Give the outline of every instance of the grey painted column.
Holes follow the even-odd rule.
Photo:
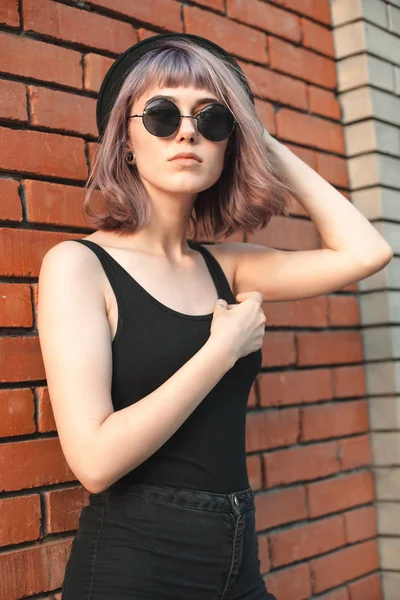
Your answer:
[[[352,200],[355,205],[388,240],[395,252],[394,258],[384,270],[360,282],[358,286],[363,335],[376,497],[379,552],[383,577],[384,600],[398,600],[400,596],[400,322],[400,0],[331,0],[332,22],[337,62],[339,99],[342,109]]]

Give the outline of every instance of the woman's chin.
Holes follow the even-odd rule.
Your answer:
[[[172,192],[182,193],[183,192],[195,194],[207,189],[213,185],[213,181],[199,181],[199,179],[196,180],[192,177],[177,177],[179,178],[174,178],[174,182],[169,181],[169,185],[165,186]]]

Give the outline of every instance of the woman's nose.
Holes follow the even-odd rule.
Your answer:
[[[178,134],[183,135],[181,134],[188,135],[197,135],[198,132],[197,127],[197,120],[195,117],[189,116],[182,116],[178,130]]]

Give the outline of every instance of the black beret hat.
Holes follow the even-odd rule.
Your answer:
[[[106,74],[98,94],[96,111],[97,126],[101,137],[106,129],[108,118],[126,76],[137,61],[145,54],[154,49],[165,40],[183,39],[187,38],[220,57],[226,62],[230,63],[235,68],[235,72],[238,76],[240,81],[246,90],[253,104],[254,104],[254,98],[249,84],[241,68],[235,59],[225,49],[213,42],[203,37],[192,34],[182,33],[167,33],[153,36],[139,42],[128,49],[118,56]]]

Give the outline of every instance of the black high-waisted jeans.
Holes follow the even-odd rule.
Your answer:
[[[81,510],[78,530],[74,538],[65,573],[62,600],[276,600],[275,596],[267,592],[261,573],[255,524],[254,496],[251,488],[229,494],[220,494],[183,488],[144,484],[132,484],[126,490],[107,491],[89,496],[89,504]]]

